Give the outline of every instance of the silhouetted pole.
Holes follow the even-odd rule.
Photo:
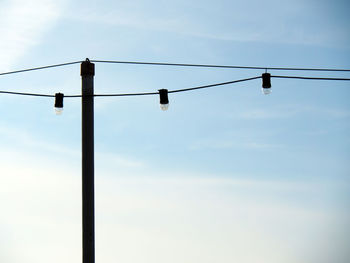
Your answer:
[[[83,242],[83,263],[95,263],[95,243],[94,220],[94,99],[93,95],[94,93],[93,88],[94,68],[94,64],[87,59],[81,63],[82,89],[82,220],[83,230],[82,234]]]

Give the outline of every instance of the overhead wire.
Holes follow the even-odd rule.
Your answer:
[[[44,94],[32,93],[17,92],[5,91],[0,91],[0,94],[4,94],[17,95],[30,96],[45,97],[55,97],[55,95]]]
[[[171,90],[167,93],[174,93],[188,91],[192,90],[208,88],[218,86],[226,85],[240,82],[252,80],[261,78],[261,76],[256,76],[258,77],[247,78],[249,79],[243,79],[226,82],[212,84],[203,86],[199,86],[190,88],[175,90]],[[95,94],[91,96],[96,97],[108,97],[127,96],[136,96],[153,95],[157,95],[160,93],[158,92],[145,92],[143,93],[129,93],[107,94]],[[36,93],[12,92],[8,91],[7,91],[0,91],[0,93],[15,95],[35,96],[50,97],[55,97],[55,95],[42,94]],[[64,95],[64,97],[71,98],[82,97],[82,95]],[[84,95],[87,96],[89,95]]]
[[[83,61],[73,61],[75,62],[70,62],[58,64],[43,66],[31,68],[24,69],[20,70],[5,72],[0,73],[0,76],[5,75],[20,73],[31,71],[40,70],[44,69],[60,67],[70,65],[81,63]]]
[[[255,77],[242,79],[225,82],[218,83],[206,85],[193,87],[189,88],[173,90],[169,90],[168,93],[176,93],[189,91],[208,88],[221,86],[226,85],[253,80],[262,78],[260,75]],[[350,78],[331,78],[315,77],[293,76],[289,76],[271,75],[271,78],[288,78],[293,79],[312,80],[345,81],[350,81]],[[131,93],[101,94],[97,94],[91,95],[94,97],[115,97],[132,96],[159,95],[159,92],[144,92],[142,93]],[[0,94],[20,95],[27,96],[50,97],[55,97],[55,95],[35,93],[16,92],[8,91],[0,91]],[[82,95],[64,95],[64,97],[69,98],[75,98],[82,97]],[[84,95],[87,96],[89,95]]]
[[[243,66],[221,65],[195,64],[175,63],[153,62],[129,61],[101,60],[93,60],[85,59],[88,61],[98,63],[128,64],[141,65],[171,66],[190,67],[222,68],[239,69],[243,69],[266,70],[279,70],[302,71],[317,71],[350,72],[350,69],[341,69],[319,68],[297,68],[275,67],[261,67]],[[260,76],[224,82],[182,89],[172,90],[168,91],[168,93],[175,93],[221,86],[241,82],[262,78]],[[72,61],[74,62],[69,62],[44,66],[0,73],[0,76],[31,71],[60,67],[81,63],[84,61]],[[293,79],[316,80],[328,80],[349,81],[349,78],[335,78],[295,76],[291,76],[271,75],[271,78],[288,78]],[[152,95],[156,95],[160,93],[156,92],[145,92],[143,93],[129,93],[107,94],[97,94],[91,95],[97,97],[135,96]],[[55,97],[55,95],[32,93],[5,91],[0,91],[1,94],[19,95],[28,96]],[[82,97],[82,95],[66,95],[63,97],[71,98],[78,97]]]
[[[128,96],[136,96],[153,95],[157,95],[160,93],[158,92],[146,92],[144,93],[134,93],[118,94],[95,94],[92,96],[97,97],[111,97]]]
[[[271,78],[286,78],[295,79],[312,80],[327,80],[334,81],[332,80],[339,81],[350,81],[350,78],[333,78],[317,77],[313,77],[297,76],[285,76],[271,75]]]
[[[247,81],[261,78],[261,76],[256,76],[258,77],[254,77],[243,79],[226,82],[219,83],[207,85],[195,87],[183,89],[174,90],[170,91],[168,91],[168,93],[172,93],[183,92],[188,91],[201,89],[215,87],[225,85],[232,84],[240,82],[244,82]]]
[[[90,60],[90,62],[100,63],[119,64],[143,65],[158,66],[165,66],[186,67],[209,68],[235,69],[260,70],[265,70],[265,71],[269,70],[292,71],[308,71],[331,72],[350,72],[350,69],[332,68],[307,68],[285,67],[270,67],[252,66],[230,65],[224,65],[202,64],[175,63],[159,62],[135,61],[128,61],[106,60]],[[69,62],[57,64],[43,66],[24,69],[12,71],[4,72],[0,73],[0,76],[6,75],[26,72],[46,69],[60,67],[81,63],[84,61],[72,61],[74,62]]]
[[[229,65],[221,65],[199,64],[195,64],[177,63],[155,62],[130,61],[123,61],[103,60],[90,60],[91,62],[100,63],[123,64],[143,65],[166,66],[189,67],[215,68],[237,69],[241,69],[264,70],[278,70],[285,71],[283,70],[294,71],[317,71],[342,72],[350,72],[350,69],[322,68],[304,68],[282,67],[267,67],[251,66]]]

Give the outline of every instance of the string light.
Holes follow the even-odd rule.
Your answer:
[[[338,78],[318,77],[296,76],[289,76],[271,75],[268,73],[264,73],[260,76],[230,81],[212,84],[182,89],[173,90],[161,89],[156,92],[134,93],[112,94],[94,94],[90,96],[97,97],[119,97],[132,96],[155,95],[160,95],[160,103],[161,109],[165,110],[169,107],[168,93],[177,93],[209,88],[222,86],[241,82],[245,82],[257,79],[262,79],[262,85],[263,93],[267,94],[271,93],[271,78],[286,78],[290,79],[311,80],[339,81],[350,81],[350,78]],[[57,113],[62,113],[63,107],[63,97],[68,98],[81,98],[83,95],[65,95],[61,93],[57,93],[54,95],[46,94],[30,93],[20,92],[6,91],[0,90],[0,94],[18,95],[25,96],[48,97],[55,97],[55,109]]]
[[[345,72],[350,72],[350,69],[322,68],[299,68],[265,67],[238,66],[220,65],[192,64],[174,63],[152,62],[124,61],[93,60],[92,60],[88,60],[84,61],[77,61],[32,68],[0,73],[0,76],[5,75],[52,68],[66,66],[80,63],[89,62],[103,63],[126,64],[146,65],[169,66],[192,67],[220,68],[233,69],[253,69],[257,70],[264,69],[265,73],[260,76],[213,84],[188,88],[175,90],[159,89],[158,92],[135,93],[117,94],[95,94],[89,95],[95,97],[120,96],[131,96],[154,95],[159,94],[160,98],[160,108],[164,111],[168,109],[169,105],[168,93],[173,93],[189,91],[208,88],[215,87],[242,82],[253,80],[261,78],[262,80],[262,90],[263,94],[267,95],[271,93],[271,78],[285,78],[294,79],[313,80],[350,81],[350,78],[317,77],[299,76],[288,76],[272,75],[266,71],[269,70],[278,70],[301,71],[312,71]],[[61,114],[63,110],[63,98],[82,97],[82,95],[65,95],[61,93],[56,93],[55,95],[30,93],[7,91],[0,91],[0,94],[25,95],[28,96],[51,97],[55,97],[55,110],[56,114]]]

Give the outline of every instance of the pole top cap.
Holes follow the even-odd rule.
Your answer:
[[[95,74],[95,64],[90,62],[90,61],[87,57],[86,60],[81,63],[81,76],[94,76]]]

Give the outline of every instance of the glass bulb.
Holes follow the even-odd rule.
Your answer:
[[[262,91],[264,95],[268,95],[272,92],[271,88],[262,88]]]
[[[160,104],[161,111],[162,110],[164,111],[168,110],[169,106],[169,104]]]
[[[61,108],[55,107],[55,114],[57,115],[61,115],[63,112],[63,108]]]

